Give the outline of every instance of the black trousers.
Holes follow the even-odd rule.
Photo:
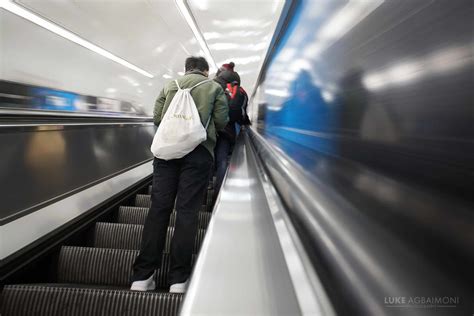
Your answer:
[[[216,145],[214,150],[216,175],[216,180],[213,199],[215,201],[219,192],[227,169],[228,163],[228,157],[231,150],[232,144],[233,142],[227,137],[223,136],[219,136],[217,139]]]
[[[171,244],[170,267],[168,278],[170,284],[181,283],[187,280],[191,272],[191,261],[195,237],[198,227],[198,214],[204,198],[213,161],[212,157],[205,147],[201,145],[182,158],[167,161],[155,158],[153,164],[154,168],[151,201],[151,206],[144,227],[140,252],[134,263],[132,281],[147,279],[155,270],[160,268],[163,249],[165,245],[167,230],[171,213],[176,199],[176,207],[177,215],[174,234]]]

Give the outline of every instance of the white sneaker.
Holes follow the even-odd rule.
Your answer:
[[[169,292],[172,293],[184,293],[186,291],[187,287],[187,281],[186,281],[182,283],[171,284]]]
[[[155,283],[154,276],[154,272],[148,279],[144,280],[136,281],[132,283],[130,290],[135,291],[148,291],[155,290],[156,285]]]

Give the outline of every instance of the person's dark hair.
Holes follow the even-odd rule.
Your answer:
[[[232,83],[236,82],[239,86],[240,84],[240,77],[237,72],[229,70],[223,70],[218,73],[216,77],[221,79],[226,83]]]
[[[216,75],[218,76],[221,72],[225,71],[229,71],[233,72],[234,70],[235,64],[233,62],[229,62],[231,63],[224,64],[218,69]]]
[[[228,62],[230,63],[224,64],[218,69],[218,70],[216,74],[216,78],[218,78],[220,82],[229,83],[236,83],[240,86],[240,78],[239,74],[235,71],[234,70],[235,64],[232,62]]]
[[[185,64],[185,71],[198,70],[203,72],[205,71],[209,71],[209,65],[205,58],[201,57],[199,57],[191,56],[186,59]]]

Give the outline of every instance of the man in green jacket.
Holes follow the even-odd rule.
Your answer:
[[[154,271],[160,268],[163,250],[165,244],[170,215],[176,202],[177,215],[174,234],[171,244],[170,265],[168,280],[171,285],[170,292],[181,293],[185,291],[191,270],[191,262],[194,240],[198,227],[198,215],[208,183],[212,165],[217,131],[224,129],[228,121],[228,109],[227,100],[221,86],[212,80],[197,86],[190,91],[199,113],[203,127],[210,120],[207,129],[207,139],[199,145],[190,153],[179,159],[165,160],[154,158],[153,164],[154,168],[151,201],[151,207],[147,216],[143,232],[140,253],[134,263],[131,289],[139,291],[155,290]],[[193,87],[197,84],[208,79],[209,65],[203,57],[188,57],[185,63],[186,74],[177,80],[180,88],[185,89]],[[154,114],[155,125],[159,125],[172,100],[178,89],[175,81],[170,81],[160,93],[155,105]]]

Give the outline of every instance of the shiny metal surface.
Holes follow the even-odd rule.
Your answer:
[[[110,179],[100,183],[82,191],[20,218],[0,226],[0,237],[1,242],[0,253],[0,258],[2,260],[63,225],[124,190],[152,173],[152,165],[150,161],[144,164]]]
[[[153,125],[138,123],[134,125],[84,125],[66,126],[58,124],[49,126],[41,124],[36,127],[0,127],[0,146],[2,154],[2,159],[0,165],[0,189],[1,195],[0,222],[5,223],[41,208],[47,204],[51,203],[150,160],[152,155],[149,149],[155,130]]]
[[[53,113],[57,116],[63,114],[70,117],[78,113],[77,117],[102,117],[106,120],[115,118],[119,119],[123,118],[134,118],[144,120],[151,118],[145,114],[143,107],[133,102],[97,96],[85,95],[59,89],[54,89],[44,86],[43,87],[2,80],[0,80],[0,111],[7,114],[20,113],[23,115],[30,115],[35,114],[41,116]]]
[[[22,110],[4,109],[0,109],[0,114],[15,115],[24,115],[45,116],[68,117],[77,117],[92,118],[109,119],[107,118],[113,119],[113,118],[98,114],[86,113],[68,113],[62,112],[60,113],[52,111],[32,110]],[[128,119],[134,119],[138,121],[140,120],[148,120],[153,118],[151,116],[147,117],[139,118],[135,116],[130,116],[124,115],[119,118]]]
[[[37,128],[43,126],[51,127],[55,127],[58,129],[65,126],[116,126],[114,125],[120,126],[124,126],[128,125],[135,126],[152,126],[155,124],[153,123],[129,122],[108,122],[96,123],[92,122],[86,123],[35,123],[19,124],[14,122],[7,124],[0,124],[0,128],[7,129],[22,127],[33,127]]]
[[[299,315],[301,312],[292,281],[273,220],[259,176],[254,155],[244,142],[244,138],[240,137],[237,143],[224,184],[219,195],[210,224],[191,278],[191,282],[182,307],[181,315]]]
[[[259,180],[262,185],[282,249],[292,281],[302,315],[335,315],[334,310],[321,282],[314,269],[294,226],[291,221],[283,204],[273,184],[265,171],[261,161],[256,158]],[[255,150],[246,132],[246,149]]]
[[[253,115],[263,133],[302,145],[318,152],[353,160],[375,168],[388,175],[406,177],[422,186],[428,186],[472,199],[474,180],[474,139],[474,89],[474,61],[472,27],[474,8],[471,0],[444,1],[440,0],[401,1],[397,0],[345,1],[326,0],[318,1],[301,0],[273,54],[255,95]]]
[[[329,293],[338,314],[379,315],[434,315],[464,315],[471,310],[470,301],[473,292],[469,284],[473,274],[469,270],[474,242],[472,236],[473,218],[465,206],[441,199],[436,200],[419,190],[376,175],[343,161],[338,163],[332,159],[318,159],[316,169],[304,169],[288,156],[277,142],[269,142],[253,131],[252,139],[273,182],[288,208],[289,214],[299,233],[305,240],[305,246],[317,271]],[[402,307],[388,304],[387,298],[404,297],[449,297],[458,298],[454,308],[408,306]],[[388,201],[395,199],[405,200],[405,203],[397,201],[398,212],[387,207]],[[450,203],[454,218],[445,213],[444,205],[440,203]],[[355,181],[353,185],[364,190],[350,192],[351,184],[344,181]],[[369,202],[367,195],[372,194],[377,197],[379,203]],[[435,257],[428,256],[431,247],[439,249]],[[449,267],[443,256],[448,256],[448,261],[456,262],[454,267]],[[431,211],[435,217],[431,218],[426,213]],[[301,145],[299,155],[305,154]],[[405,216],[413,216],[410,223]],[[457,276],[452,268],[459,270]],[[410,231],[416,229],[415,234]]]
[[[249,111],[260,134],[253,136],[271,179],[279,193],[338,314],[347,315],[472,315],[474,248],[474,218],[473,214],[474,160],[474,89],[474,61],[472,28],[474,5],[470,0],[448,1],[437,0],[403,1],[319,1],[299,0],[265,65]],[[452,297],[454,304],[423,304],[422,299]]]

